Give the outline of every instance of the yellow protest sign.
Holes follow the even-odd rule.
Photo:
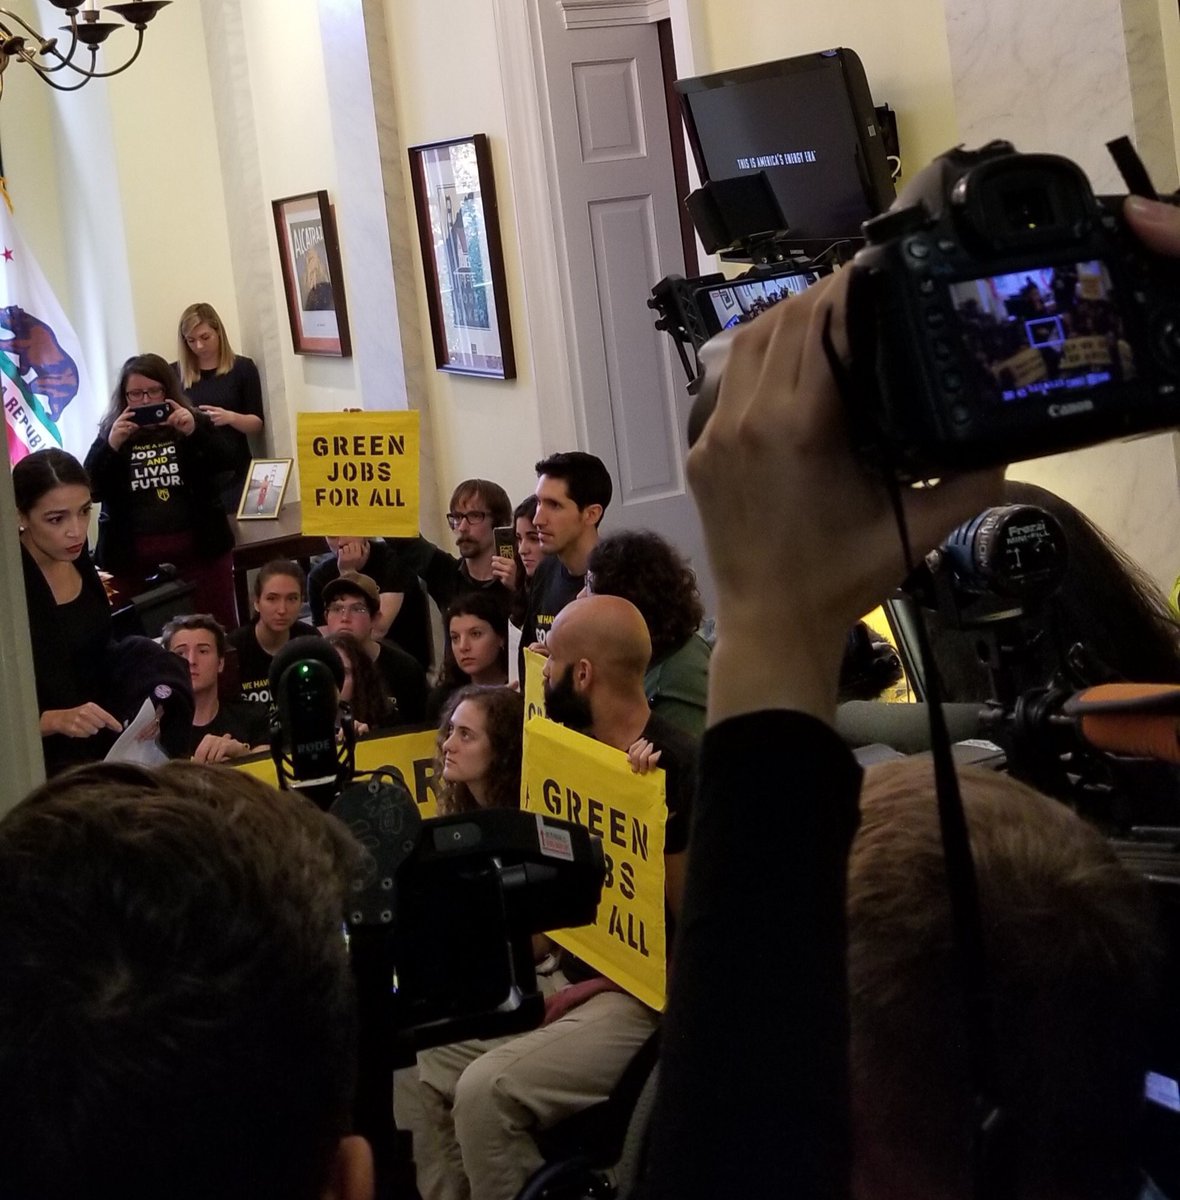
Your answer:
[[[419,414],[415,411],[344,413],[299,413],[297,417],[297,448],[300,478],[303,533],[333,536],[417,536],[419,529]]]
[[[411,732],[372,737],[357,742],[356,761],[357,770],[366,772],[382,766],[394,766],[400,770],[417,803],[422,818],[435,817],[437,810],[437,789],[434,770],[436,732],[433,728]],[[277,787],[277,779],[272,759],[267,755],[231,764],[240,769]]]
[[[526,724],[534,716],[544,717],[546,713],[544,697],[544,687],[543,672],[546,656],[526,648],[523,652],[525,671],[523,694]]]
[[[639,776],[631,772],[625,753],[537,716],[525,725],[522,782],[522,809],[579,823],[602,839],[607,870],[596,922],[584,928],[556,931],[550,936],[646,1004],[658,1010],[664,1007],[666,986],[664,879],[664,839],[667,812],[663,769]]]

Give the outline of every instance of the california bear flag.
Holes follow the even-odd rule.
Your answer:
[[[82,458],[93,440],[104,403],[90,389],[76,336],[39,267],[16,228],[7,206],[0,202],[0,375],[9,459],[13,464],[32,451],[59,445]]]

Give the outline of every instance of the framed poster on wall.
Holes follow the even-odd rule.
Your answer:
[[[490,151],[486,135],[477,135],[409,147],[411,174],[436,364],[442,371],[504,379],[515,378],[515,366]]]
[[[272,202],[286,300],[295,354],[349,357],[351,349],[341,262],[333,215],[326,190],[276,200]]]

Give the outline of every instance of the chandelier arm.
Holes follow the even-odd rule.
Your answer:
[[[29,64],[45,83],[55,90],[65,92],[70,92],[78,90],[84,86],[94,76],[86,75],[75,83],[69,85],[60,83],[52,78],[46,69],[35,63]]]
[[[71,65],[80,42],[76,35],[77,22],[75,17],[70,17],[72,42],[68,54],[64,55],[57,49],[57,38],[46,38],[20,15],[6,8],[0,8],[0,17],[9,19],[20,25],[38,44],[34,51],[25,46],[16,54],[24,61],[33,63],[33,55],[51,56],[59,61],[53,66],[39,64],[38,71],[44,79],[47,72],[57,72]]]
[[[145,30],[141,27],[137,27],[137,44],[132,54],[121,66],[107,71],[97,71],[93,69],[96,59],[97,47],[92,47],[92,60],[90,69],[71,62],[75,47],[71,49],[70,55],[55,66],[49,67],[35,61],[30,51],[26,50],[19,52],[19,57],[33,68],[45,82],[63,91],[73,91],[84,85],[89,79],[103,79],[110,78],[123,72],[135,62],[141,52],[145,38]],[[74,85],[65,85],[57,84],[48,76],[67,67],[72,72],[83,77],[81,81]]]
[[[23,47],[14,53],[14,57],[27,64],[41,76],[46,82],[50,82],[49,76],[68,68],[77,73],[85,73],[84,68],[78,67],[72,63],[77,44],[71,48],[69,56],[64,57],[55,49],[51,48],[51,52],[61,61],[51,66],[37,60],[37,55],[45,53],[37,48]],[[74,90],[72,87],[65,90]]]

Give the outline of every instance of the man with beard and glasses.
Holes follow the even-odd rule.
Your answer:
[[[494,573],[494,528],[512,525],[512,503],[502,486],[489,480],[474,478],[461,481],[453,490],[446,518],[453,533],[458,558],[422,537],[415,539],[392,539],[389,544],[394,548],[399,561],[417,574],[441,612],[445,612],[454,599],[475,591],[486,591],[502,603],[506,613],[513,595]]]
[[[414,1132],[419,1188],[424,1200],[512,1200],[543,1160],[532,1135],[608,1098],[627,1066],[658,1026],[658,1014],[571,955],[562,954],[565,985],[546,999],[546,1024],[533,1032],[495,1042],[443,1047],[419,1055],[420,1092],[428,1126]],[[629,754],[634,770],[664,768],[668,811],[665,844],[668,945],[683,889],[690,805],[696,776],[696,743],[689,735],[651,714],[643,688],[652,646],[642,615],[629,601],[614,596],[591,596],[571,602],[556,615],[548,637],[545,688],[548,717]]]

